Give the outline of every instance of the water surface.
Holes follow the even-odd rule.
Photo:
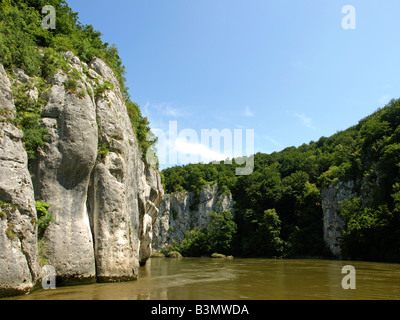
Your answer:
[[[248,299],[257,300],[282,299],[286,300],[299,299],[400,299],[400,264],[394,264],[363,262],[321,260],[252,259],[240,259],[226,260],[202,258],[167,259],[154,258],[149,260],[145,266],[140,269],[139,279],[133,282],[104,284],[96,284],[71,287],[58,287],[54,290],[39,290],[29,295],[14,299],[70,299],[167,300],[231,300]],[[341,272],[344,265],[353,265],[356,270],[356,290],[344,290],[341,283],[344,276]]]

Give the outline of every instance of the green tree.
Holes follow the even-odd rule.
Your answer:
[[[221,253],[226,255],[231,254],[232,250],[232,245],[233,239],[237,231],[237,226],[233,219],[232,213],[230,211],[226,211],[219,213],[211,210],[210,215],[210,222],[207,227],[208,248],[209,253]]]
[[[341,245],[344,255],[351,258],[359,258],[367,260],[382,260],[380,261],[390,260],[399,261],[398,257],[400,240],[399,235],[399,216],[397,210],[393,212],[389,210],[387,205],[380,205],[376,207],[366,207],[362,205],[361,199],[358,197],[356,198],[351,198],[342,202],[340,206],[340,214],[345,222],[345,228],[343,231],[343,236]],[[397,198],[399,194],[395,194],[394,197]]]
[[[192,257],[197,257],[208,254],[208,243],[207,234],[206,230],[199,228],[194,229],[186,232],[184,238],[177,247],[177,251],[179,251],[182,255]]]
[[[245,215],[245,225],[246,235],[243,239],[242,244],[242,253],[247,256],[260,256],[269,257],[281,255],[283,253],[284,243],[280,237],[281,225],[281,221],[275,209],[271,209],[265,210],[261,216],[257,215],[252,209],[247,209]]]

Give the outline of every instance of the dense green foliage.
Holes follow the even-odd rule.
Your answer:
[[[50,224],[50,223],[54,222],[54,216],[47,211],[51,207],[48,204],[37,201],[35,203],[36,207],[38,222],[37,220],[38,226],[38,238],[40,241],[43,237],[46,230]]]
[[[100,58],[110,66],[119,80],[122,93],[125,98],[129,115],[145,160],[146,151],[157,141],[154,139],[146,140],[150,130],[149,123],[146,117],[143,117],[138,106],[132,102],[125,84],[125,69],[120,58],[116,47],[102,41],[100,32],[95,30],[92,25],[82,25],[78,19],[78,14],[72,11],[65,0],[1,0],[0,5],[0,61],[11,75],[15,68],[21,68],[30,76],[39,78],[45,82],[53,75],[57,69],[62,69],[67,73],[65,60],[60,57],[59,52],[71,51],[84,62],[88,63],[95,57]],[[24,131],[24,142],[30,159],[34,158],[37,147],[41,146],[45,141],[46,132],[40,129],[40,111],[44,101],[40,101],[34,105],[29,100],[19,104],[17,124],[21,126]],[[52,5],[56,11],[56,29],[45,29],[42,25],[42,20],[45,16],[42,12],[42,8],[46,5]],[[74,93],[81,97],[86,93],[82,90],[78,92],[76,75],[72,73],[64,84],[67,92]],[[106,82],[96,88],[95,96],[99,97],[107,90],[111,89],[111,84]]]
[[[7,227],[5,231],[5,235],[6,235],[8,239],[13,240],[18,237],[14,230],[14,224],[10,220],[10,216],[9,216],[11,211],[18,210],[18,206],[11,203],[0,200],[0,219],[3,220],[8,220],[6,223],[7,223]]]
[[[210,221],[206,228],[196,228],[186,232],[184,239],[174,246],[171,249],[179,252],[186,256],[197,256],[210,255],[217,252],[227,255],[232,253],[232,242],[237,230],[237,226],[233,219],[232,213],[228,211],[220,212],[210,211]]]
[[[231,243],[233,254],[245,256],[329,256],[329,252],[324,244],[321,199],[321,191],[340,182],[354,181],[354,192],[359,197],[342,201],[339,212],[345,224],[341,244],[345,258],[387,261],[400,261],[400,100],[392,100],[386,107],[363,119],[355,126],[337,133],[329,138],[323,137],[317,141],[270,154],[256,154],[254,172],[248,176],[235,176],[235,165],[215,164],[194,164],[173,167],[163,170],[164,184],[167,193],[184,190],[192,191],[196,193],[207,183],[218,183],[221,189],[230,191],[235,201],[235,221],[237,225],[237,232]],[[193,230],[191,240],[205,237],[200,230]]]
[[[44,101],[39,98],[36,100],[30,97],[27,92],[35,87],[38,89],[39,96],[46,88],[43,79],[37,77],[37,81],[33,83],[20,84],[14,83],[13,88],[14,103],[16,107],[16,117],[13,123],[22,128],[24,136],[23,135],[24,146],[27,152],[28,159],[31,160],[36,158],[36,151],[38,147],[42,147],[44,145],[47,138],[47,130],[41,126],[41,111]]]

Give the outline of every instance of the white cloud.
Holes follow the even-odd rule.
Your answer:
[[[282,148],[282,145],[278,142],[269,136],[265,136],[265,139],[272,143],[273,144],[281,148]]]
[[[315,127],[312,122],[312,119],[303,114],[293,113],[292,115],[297,118],[301,121],[302,125],[310,129],[315,129]]]
[[[163,127],[153,128],[152,131],[158,138],[156,149],[160,165],[182,165],[190,163],[200,163],[198,162],[208,163],[214,161],[223,161],[248,155],[254,154],[254,140],[255,134],[253,129],[233,129],[235,130],[225,129],[221,130],[215,129],[202,129],[200,134],[193,129],[188,128],[178,131],[178,122],[175,120],[170,120],[167,128]]]
[[[147,101],[144,107],[140,109],[142,109],[142,114],[146,116],[148,116],[150,112],[149,107],[150,107],[150,103]]]
[[[251,110],[249,106],[246,106],[243,115],[247,117],[252,117],[254,116],[254,112]]]
[[[170,105],[166,105],[164,109],[163,108],[163,113],[168,116],[177,117],[183,117],[184,115],[182,111],[176,108],[171,107]]]
[[[379,99],[378,102],[380,105],[380,107],[383,107],[389,103],[392,97],[390,95],[386,94],[382,95]]]
[[[196,131],[192,129],[183,129],[179,134],[172,132],[175,130],[173,122],[169,122],[172,130],[170,132],[155,128],[154,133],[158,138],[157,149],[157,153],[160,164],[177,165],[181,165],[191,163],[200,163],[198,162],[208,163],[214,161],[221,161],[238,157],[243,156],[243,146],[237,145],[235,141],[230,141],[229,134],[225,137],[222,131],[212,130],[207,133],[202,133],[203,136],[199,137]],[[215,140],[212,138],[223,139],[221,140]],[[250,133],[246,133],[246,138]],[[246,143],[246,153],[248,147]],[[249,153],[253,154],[254,150]],[[227,130],[225,133],[229,133]]]
[[[172,146],[178,154],[178,160],[186,160],[193,159],[195,163],[201,161],[207,163],[213,161],[219,161],[224,160],[229,156],[211,149],[207,146],[197,142],[190,142],[184,139],[177,138]]]
[[[148,115],[155,113],[159,115],[177,118],[187,117],[189,114],[186,110],[173,106],[173,103],[166,102],[162,102],[157,104],[151,104],[147,102],[144,108],[144,112],[147,116]]]

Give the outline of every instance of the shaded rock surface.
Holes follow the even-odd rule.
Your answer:
[[[339,182],[335,184],[331,184],[329,187],[322,189],[321,194],[322,202],[321,202],[323,213],[324,240],[330,250],[336,257],[341,258],[340,240],[341,240],[344,223],[342,219],[338,214],[338,211],[340,202],[351,197],[356,197],[357,195],[354,191],[354,181],[349,181],[347,182]]]
[[[89,178],[97,157],[97,140],[96,107],[91,98],[86,95],[82,98],[65,90],[63,82],[67,75],[60,71],[51,80],[52,85],[42,115],[43,125],[47,130],[50,138],[44,147],[40,149],[32,170],[34,175],[34,187],[36,199],[49,204],[49,211],[55,219],[45,232],[46,257],[48,261],[56,270],[59,281],[69,284],[95,281],[95,269],[93,243],[86,203]],[[78,86],[82,88],[85,84],[79,81]]]
[[[162,203],[160,204],[158,218],[153,227],[153,249],[159,251],[164,246],[184,238],[186,232],[194,228],[198,227],[202,228],[207,226],[210,220],[210,211],[222,212],[228,210],[234,215],[232,194],[218,194],[218,185],[207,185],[200,193],[197,200],[193,193],[183,192],[167,195]]]
[[[107,65],[99,59],[95,59],[90,65],[97,74],[100,79],[107,80],[114,85],[114,89],[106,92],[104,96],[95,98],[96,110],[96,116],[99,128],[99,143],[107,145],[109,152],[99,160],[92,173],[88,201],[92,227],[94,233],[97,274],[98,279],[102,281],[125,280],[131,280],[137,278],[139,263],[144,264],[150,256],[147,252],[147,246],[152,241],[148,229],[152,230],[152,224],[151,217],[154,207],[161,202],[163,195],[160,175],[156,170],[146,165],[141,159],[141,155],[131,123],[127,113],[123,98],[119,89],[117,80]]]
[[[11,92],[11,85],[2,65],[0,65],[0,199],[2,203],[0,215],[0,297],[26,293],[34,287],[40,275],[40,270],[37,258],[37,234],[35,202],[31,178],[27,167],[28,163],[27,155],[23,147],[22,139],[23,135],[22,131],[10,122],[15,117],[15,108]]]

